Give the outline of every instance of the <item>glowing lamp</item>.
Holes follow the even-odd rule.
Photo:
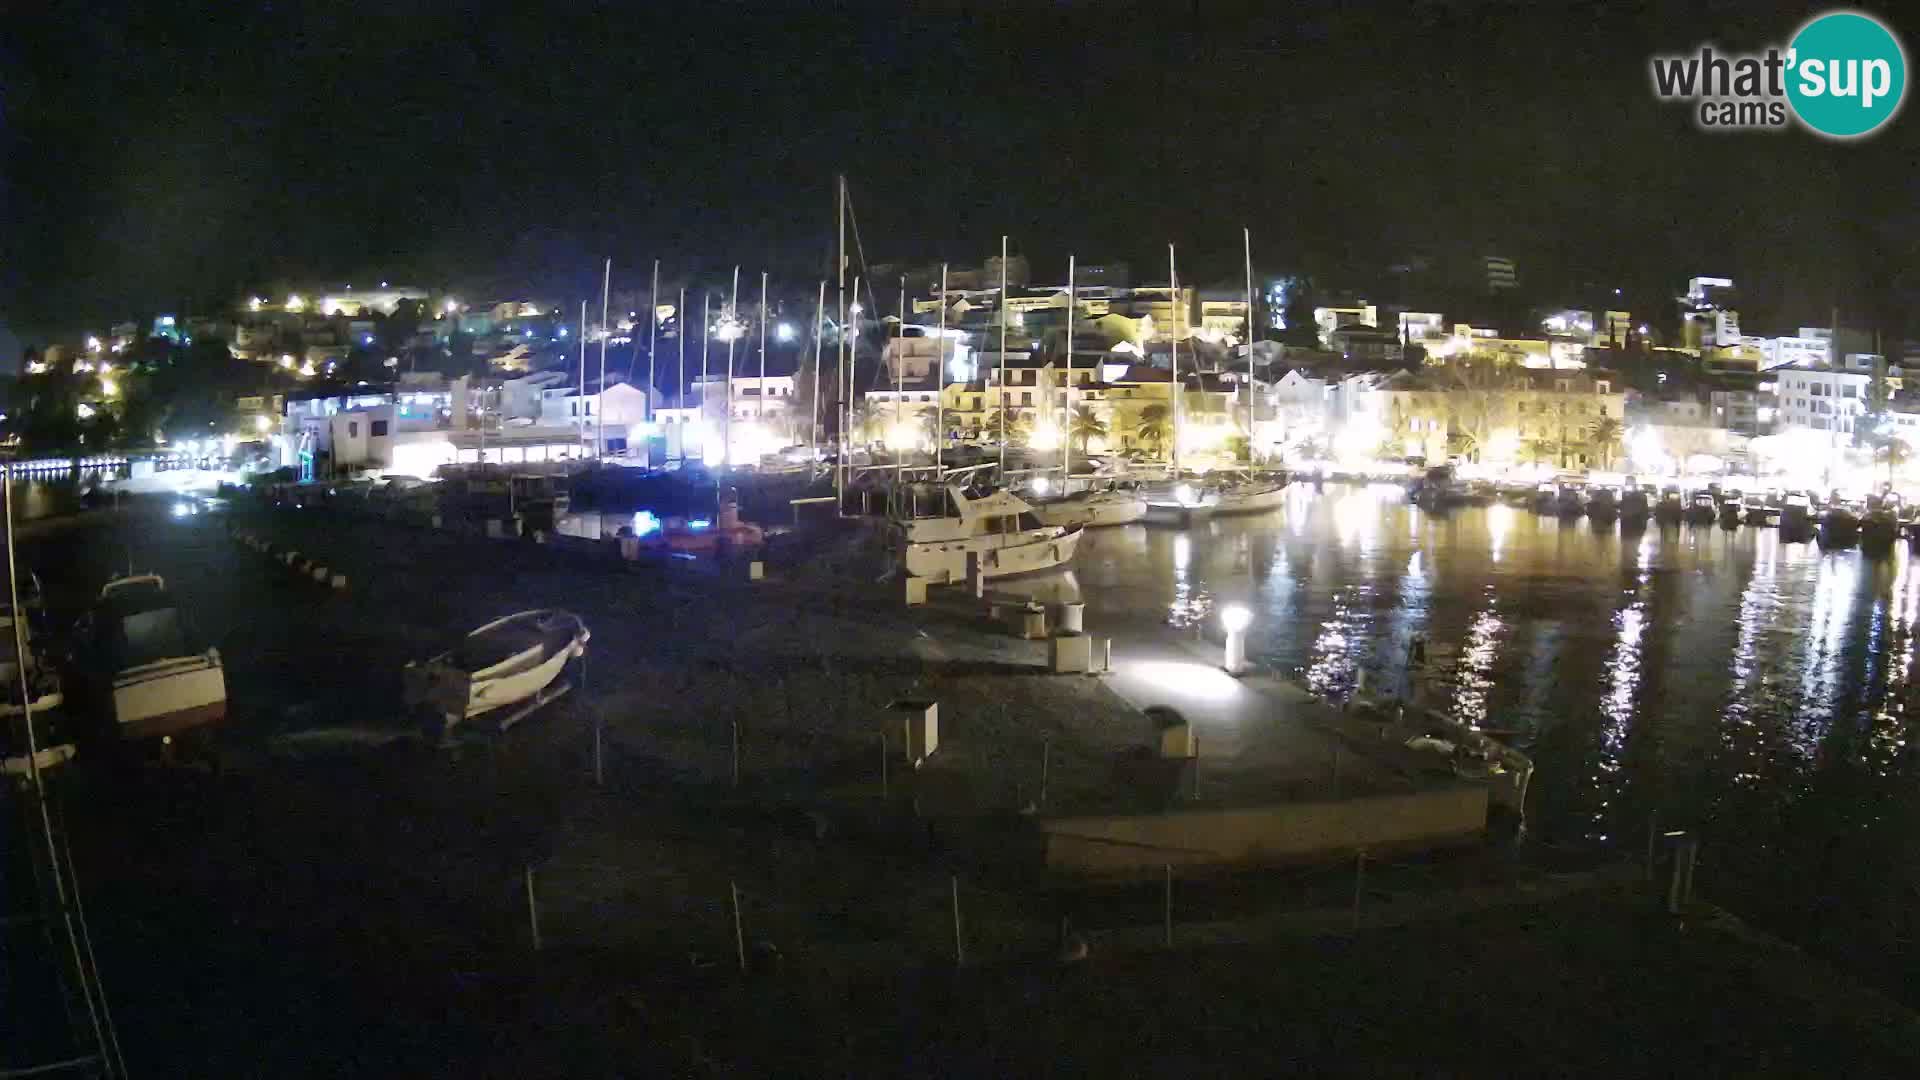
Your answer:
[[[1246,670],[1245,631],[1250,624],[1252,616],[1250,610],[1243,605],[1233,604],[1222,609],[1221,619],[1226,632],[1225,652],[1223,666],[1228,674],[1238,676]]]
[[[1031,489],[1036,496],[1043,496],[1047,495],[1050,489],[1050,480],[1043,476],[1034,478],[1031,484]]]

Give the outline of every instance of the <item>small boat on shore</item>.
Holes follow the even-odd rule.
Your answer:
[[[969,555],[977,557],[981,574],[990,578],[1051,570],[1072,561],[1083,530],[1079,527],[1048,525],[1039,519],[1032,506],[1005,489],[979,497],[968,496],[959,486],[948,486],[949,515],[911,518],[897,522],[903,562],[908,575],[942,583],[965,580]]]
[[[1860,539],[1860,518],[1849,506],[1836,501],[1828,506],[1820,517],[1819,532],[1819,541],[1822,547],[1850,547]]]
[[[1636,486],[1629,486],[1622,494],[1619,501],[1619,510],[1623,527],[1628,528],[1644,528],[1650,514],[1649,498],[1645,490]]]
[[[462,721],[516,706],[521,707],[503,716],[499,726],[504,730],[536,708],[564,694],[571,686],[554,686],[567,662],[582,655],[591,635],[579,616],[557,609],[535,609],[496,619],[470,632],[458,645],[425,661],[408,663],[402,674],[405,705],[429,708],[441,719],[443,731]]]
[[[226,718],[227,698],[222,659],[217,648],[202,648],[181,608],[159,575],[145,574],[111,580],[103,586],[93,607],[76,625],[74,666],[83,697],[118,740],[136,742],[158,739],[169,746],[177,737],[206,731]]]
[[[1718,516],[1718,505],[1712,493],[1705,491],[1698,491],[1691,498],[1685,512],[1685,520],[1692,525],[1712,525]]]
[[[1584,502],[1580,489],[1572,484],[1559,484],[1555,497],[1554,506],[1556,514],[1563,518],[1573,518],[1585,513]]]

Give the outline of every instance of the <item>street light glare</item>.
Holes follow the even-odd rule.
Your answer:
[[[1250,624],[1252,617],[1252,613],[1246,606],[1238,604],[1231,604],[1221,610],[1221,620],[1224,627],[1229,633],[1239,633],[1245,630]]]
[[[795,331],[792,325],[783,322],[777,325],[776,330],[776,339],[782,342],[786,342],[791,341],[794,337]]]

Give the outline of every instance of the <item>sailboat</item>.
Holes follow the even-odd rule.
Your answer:
[[[1070,426],[1073,414],[1073,338],[1076,309],[1076,259],[1070,255],[1067,294],[1065,412],[1068,422],[1062,425],[1061,493],[1057,497],[1033,502],[1034,514],[1045,524],[1069,527],[1091,527],[1120,525],[1138,522],[1147,515],[1147,503],[1133,487],[1121,485],[1120,481],[1091,479],[1083,490],[1072,491]]]
[[[1276,476],[1261,476],[1249,471],[1244,478],[1224,484],[1219,490],[1213,512],[1217,514],[1247,514],[1264,512],[1280,507],[1284,501],[1288,478],[1283,474]],[[1249,229],[1243,227],[1243,247],[1245,259],[1247,298],[1246,328],[1248,341],[1246,390],[1248,401],[1247,426],[1248,466],[1252,466],[1252,451],[1256,417],[1253,336],[1253,288]]]

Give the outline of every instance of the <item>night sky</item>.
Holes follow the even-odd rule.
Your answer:
[[[1252,225],[1261,270],[1306,267],[1324,281],[1365,283],[1402,255],[1500,252],[1517,258],[1530,295],[1585,303],[1601,285],[1622,285],[1646,307],[1699,273],[1729,274],[1746,287],[1750,333],[1824,319],[1832,304],[1899,314],[1920,286],[1914,168],[1920,154],[1913,108],[1865,144],[1829,144],[1802,132],[1711,136],[1694,130],[1685,107],[1655,102],[1646,72],[1649,53],[1781,43],[1814,8],[1751,3],[1595,5],[1520,12],[1505,4],[1272,5],[1248,23],[1236,4],[891,6],[573,3],[505,17],[391,0],[382,4],[8,5],[4,64],[5,220],[0,314],[22,337],[101,323],[124,312],[214,305],[280,278],[522,286],[547,294],[587,292],[607,254],[636,286],[656,254],[673,266],[768,268],[797,283],[827,269],[834,172],[848,173],[869,259],[977,263],[1007,232],[1045,278],[1063,277],[1065,255],[1133,261],[1137,278],[1159,275],[1167,240],[1179,242],[1188,281],[1238,276],[1240,225]]]

